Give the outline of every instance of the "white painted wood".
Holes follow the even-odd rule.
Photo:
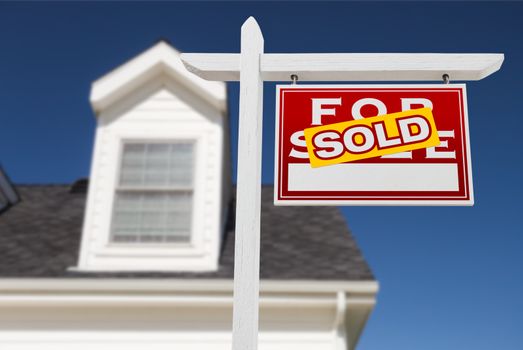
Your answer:
[[[83,293],[91,295],[100,292],[112,293],[117,292],[127,292],[131,293],[142,292],[150,292],[157,293],[188,291],[193,292],[212,291],[216,293],[221,292],[230,292],[233,288],[233,281],[229,279],[162,279],[144,278],[138,283],[134,280],[130,280],[118,278],[84,278],[80,279],[60,278],[0,278],[0,294],[5,293],[11,294],[18,292],[25,294],[52,293]],[[347,292],[349,296],[368,296],[374,298],[379,289],[379,283],[375,281],[332,281],[326,280],[321,283],[311,280],[294,280],[284,281],[263,279],[260,284],[260,291],[268,293],[280,292],[285,293],[294,293],[298,292],[302,294],[313,293],[325,293],[341,291]]]
[[[182,53],[180,56],[187,70],[200,77],[207,80],[222,81],[240,81],[240,76],[239,68],[240,66],[240,54],[218,53]]]
[[[443,73],[449,74],[451,81],[480,80],[499,70],[504,59],[504,54],[458,54],[424,53],[339,53],[334,54],[263,54],[261,58],[261,68],[262,76],[265,81],[290,81],[290,74],[297,74],[300,81],[441,81]],[[240,58],[238,54],[183,53],[181,58],[188,70],[207,80],[232,81],[239,81]]]
[[[264,48],[264,40],[260,29],[254,17],[249,17],[241,27],[240,90],[239,121],[237,188],[235,241],[234,288],[233,331],[232,350],[257,350],[258,340],[258,309],[259,287],[260,231],[262,143],[263,91],[263,82],[260,72],[260,58]]]
[[[159,76],[168,76],[172,79],[180,83],[186,89],[200,96],[212,105],[223,112],[226,110],[226,91],[225,84],[221,82],[212,82],[206,81],[192,74],[185,69],[179,57],[180,53],[170,45],[164,42],[160,42],[152,47],[94,82],[92,86],[90,97],[91,104],[93,108],[97,113],[111,105],[148,81]]]

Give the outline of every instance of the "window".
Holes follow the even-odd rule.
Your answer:
[[[191,236],[194,166],[194,142],[186,141],[170,143],[125,143],[123,147],[118,184],[115,195],[110,239],[111,243],[190,243]]]

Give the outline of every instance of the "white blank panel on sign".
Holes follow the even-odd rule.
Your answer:
[[[312,169],[308,164],[289,164],[289,191],[311,191],[315,190],[328,191],[457,191],[459,187],[457,176],[457,166],[453,164],[340,164]]]

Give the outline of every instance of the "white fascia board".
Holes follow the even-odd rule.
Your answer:
[[[48,307],[61,306],[73,306],[122,307],[165,306],[204,307],[212,306],[223,307],[233,307],[233,293],[218,293],[209,291],[197,293],[192,292],[161,294],[154,293],[146,294],[135,293],[127,294],[120,293],[110,294],[74,293],[32,294],[26,293],[0,294],[0,307],[29,307],[44,306]],[[260,307],[297,308],[305,307],[312,308],[337,307],[337,295],[341,294],[346,295],[345,302],[348,308],[352,309],[359,308],[369,314],[376,302],[375,296],[359,297],[354,297],[350,294],[342,292],[321,294],[315,293],[304,295],[289,292],[277,294],[265,293],[261,291],[260,296]]]
[[[158,44],[122,65],[101,78],[93,82],[91,90],[90,99],[91,104],[94,110],[98,113],[146,82],[157,77],[159,75],[164,74],[175,80],[203,98],[203,99],[222,112],[226,112],[226,85],[222,82],[215,82],[207,81],[192,74],[186,70],[180,59],[180,53],[169,45],[163,42],[159,42]]]
[[[154,293],[165,292],[219,292],[223,293],[232,292],[233,288],[233,281],[228,279],[127,279],[105,278],[88,278],[82,279],[70,278],[37,278],[33,279],[23,278],[2,278],[0,282],[0,294],[25,293],[46,293],[60,292],[81,293],[85,292],[94,293],[145,293],[150,292]],[[260,280],[260,292],[271,293],[296,293],[301,294],[324,293],[336,293],[340,291],[355,295],[375,295],[379,289],[378,281],[324,281],[302,280],[289,281],[271,280]]]
[[[233,302],[232,295],[211,294],[210,292],[205,294],[195,295],[186,294],[182,295],[122,295],[118,294],[110,295],[94,295],[88,294],[74,295],[66,294],[40,295],[24,294],[0,295],[0,308],[6,306],[11,307],[62,306],[73,306],[122,307],[165,306],[204,307],[216,306],[221,307],[232,307]],[[336,305],[336,300],[333,293],[330,297],[319,297],[317,296],[306,298],[288,294],[281,296],[266,296],[261,294],[261,305],[271,307],[294,307],[298,308],[309,307],[332,307]]]

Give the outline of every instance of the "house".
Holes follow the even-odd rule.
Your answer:
[[[68,185],[11,185],[5,176],[0,177],[0,198],[12,198],[0,215],[0,346],[1,350],[64,349],[156,350],[230,349],[231,333],[234,242],[235,194],[231,179],[226,85],[222,83],[204,81],[185,70],[175,49],[164,41],[159,43],[95,82],[90,96],[97,123],[90,178]],[[272,186],[263,186],[262,193],[260,327],[260,350],[353,349],[374,306],[378,285],[349,231],[339,209],[331,207],[274,207]]]

